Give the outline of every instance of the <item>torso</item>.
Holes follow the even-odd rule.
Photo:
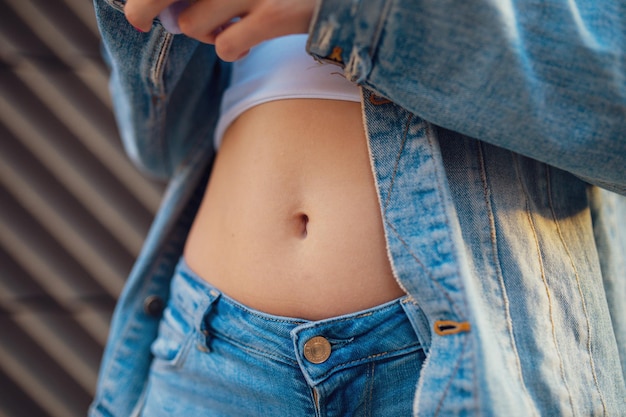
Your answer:
[[[185,249],[185,258],[190,268],[225,294],[248,306],[271,314],[315,320],[357,311],[389,301],[404,294],[394,278],[387,255],[379,206],[370,165],[359,103],[342,101],[313,99],[290,99],[265,103],[246,111],[226,130],[201,207],[191,230]]]
[[[223,96],[220,122],[216,131],[216,143],[219,149],[205,196],[187,242],[185,256],[188,265],[199,275],[231,298],[258,310],[277,315],[316,320],[358,311],[392,300],[404,294],[395,280],[388,260],[379,206],[370,165],[362,118],[359,89],[339,75],[337,66],[317,63],[304,51],[307,35],[293,35],[267,41],[252,49],[247,57],[234,64],[229,88]]]

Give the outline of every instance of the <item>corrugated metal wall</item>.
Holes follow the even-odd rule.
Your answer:
[[[124,280],[141,245],[159,201],[162,188],[142,177],[127,160],[119,141],[107,89],[107,70],[100,57],[98,37],[91,0],[0,0],[0,417],[84,416],[93,394],[101,352],[107,335],[109,318]]]

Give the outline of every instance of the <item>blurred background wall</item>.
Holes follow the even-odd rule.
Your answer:
[[[94,391],[99,362],[115,300],[138,252],[158,204],[162,187],[143,178],[131,165],[123,152],[117,133],[107,88],[107,70],[100,57],[98,35],[91,0],[0,0],[0,417],[62,417],[85,416]]]

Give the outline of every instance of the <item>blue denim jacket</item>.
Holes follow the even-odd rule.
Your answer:
[[[424,314],[411,317],[429,354],[415,392],[415,416],[484,416],[626,415],[626,225],[626,162],[626,11],[621,0],[554,0],[549,2],[468,0],[461,3],[443,0],[385,1],[321,0],[312,24],[307,48],[317,59],[333,61],[344,67],[346,76],[363,87],[363,111],[391,264],[400,284],[420,305]],[[228,81],[229,66],[216,58],[213,47],[166,33],[157,21],[149,34],[138,33],[124,21],[120,0],[94,0],[112,75],[111,84],[120,133],[130,156],[146,173],[170,179],[164,200],[118,304],[102,363],[97,393],[90,411],[91,416],[126,416],[138,414],[151,360],[149,347],[156,334],[160,311],[168,295],[168,284],[206,184],[214,152],[211,141],[221,94]]]

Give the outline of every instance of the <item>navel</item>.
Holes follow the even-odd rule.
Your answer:
[[[302,239],[306,238],[308,234],[308,229],[309,217],[307,214],[303,213],[299,213],[297,216],[299,229],[299,234]]]

